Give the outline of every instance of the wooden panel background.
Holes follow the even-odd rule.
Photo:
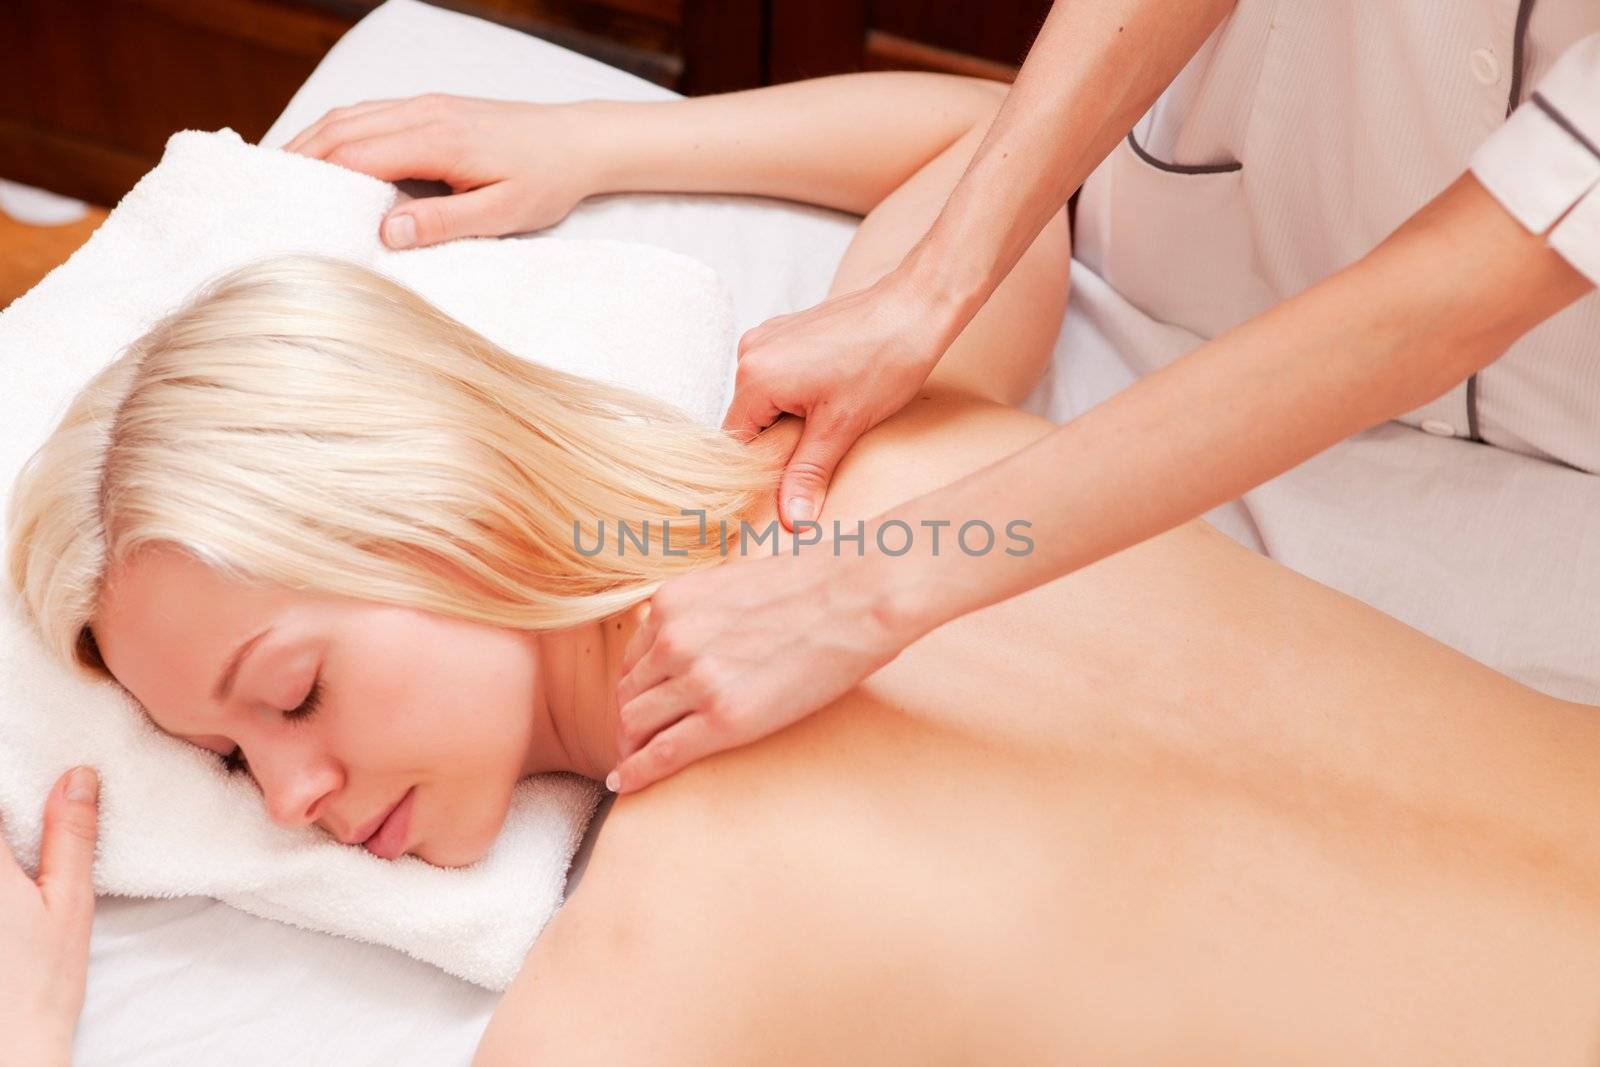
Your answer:
[[[107,205],[112,204],[158,159],[167,137],[178,129],[231,127],[248,140],[257,140],[325,53],[378,0],[4,0],[0,22],[0,176]],[[513,26],[693,96],[812,76],[868,69],[930,69],[1008,79],[1020,63],[1049,7],[1049,0],[954,3],[929,0],[435,0],[444,6]]]

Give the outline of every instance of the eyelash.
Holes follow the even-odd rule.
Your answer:
[[[296,708],[287,710],[282,713],[284,720],[292,724],[305,721],[317,711],[323,698],[323,686],[320,674],[314,681],[310,691],[304,701]],[[246,770],[249,766],[240,748],[236,747],[222,758],[222,763],[225,770],[231,774]]]

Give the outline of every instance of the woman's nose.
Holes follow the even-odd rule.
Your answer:
[[[263,766],[255,756],[250,759],[263,792],[268,815],[278,824],[288,828],[297,828],[315,823],[321,815],[326,801],[340,786],[343,778],[333,761],[324,756],[306,752],[280,755],[277,759],[268,758]]]

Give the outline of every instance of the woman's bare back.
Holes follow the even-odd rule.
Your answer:
[[[580,888],[542,936],[492,1022],[479,1062],[629,1063],[1302,1062],[1596,1063],[1600,1056],[1600,844],[1590,828],[1600,792],[1600,721],[1593,710],[1538,694],[1370,608],[1244,549],[1206,524],[1195,521],[1073,574],[934,630],[835,704],[768,740],[706,761],[613,807]],[[1022,448],[1052,425],[1008,408],[933,391],[866,436],[841,465],[821,520],[852,523]]]

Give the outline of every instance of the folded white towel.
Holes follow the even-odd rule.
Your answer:
[[[228,131],[176,133],[160,163],[128,194],[83,248],[0,316],[0,507],[9,499],[16,474],[87,378],[204,280],[245,260],[294,249],[346,257],[381,269],[520,356],[648,392],[713,425],[726,405],[734,341],[730,300],[715,272],[695,260],[660,248],[606,240],[468,240],[424,250],[390,254],[377,240],[378,223],[397,197],[394,186],[314,160],[250,145]],[[0,611],[0,820],[6,839],[27,866],[36,864],[42,802],[53,779],[73,764],[93,764],[103,774],[102,827],[95,877],[99,892],[135,896],[208,895],[258,915],[397,948],[471,982],[503,990],[561,899],[567,868],[600,794],[594,783],[566,775],[527,779],[518,789],[504,830],[490,854],[471,868],[445,871],[409,856],[391,863],[334,842],[318,829],[286,830],[271,823],[252,783],[223,773],[215,756],[159,733],[114,683],[86,683],[49,659],[9,590]]]

